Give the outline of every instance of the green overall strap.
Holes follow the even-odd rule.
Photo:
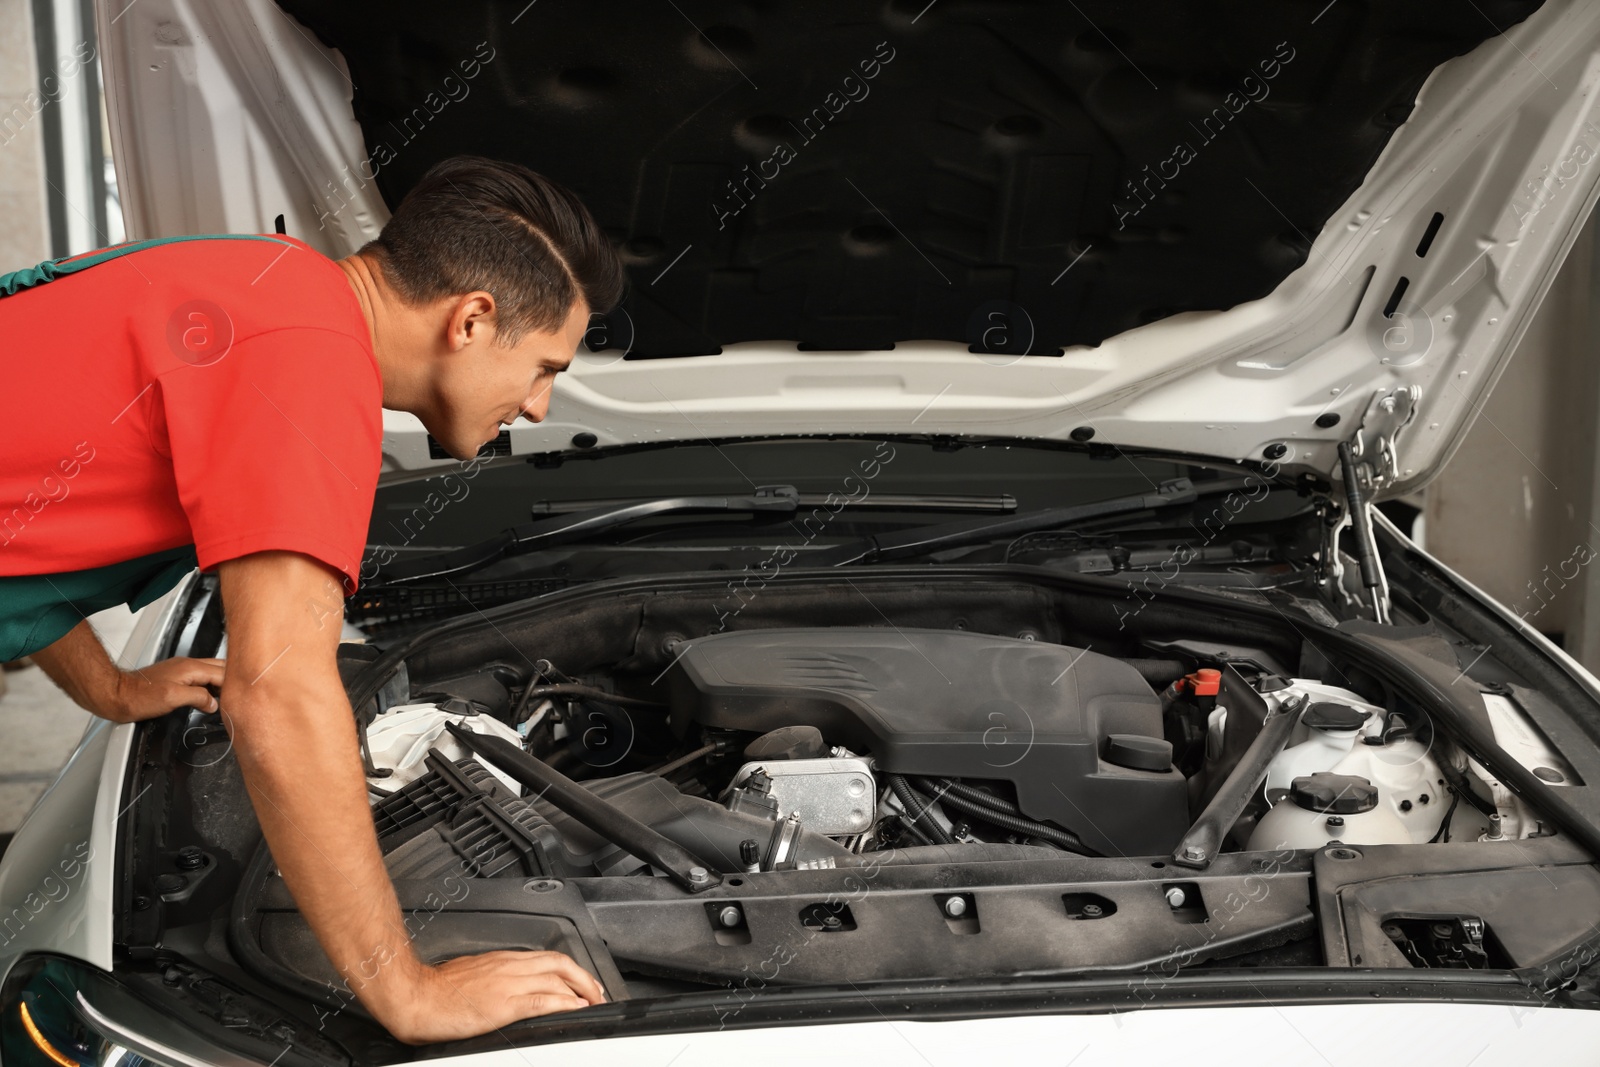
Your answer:
[[[125,243],[77,256],[45,261],[31,267],[0,275],[0,297],[7,296],[130,254],[156,247],[199,240],[253,240],[284,244],[290,244],[281,238],[267,235],[241,234],[214,234],[210,235],[192,235],[152,239]]]
[[[194,546],[186,545],[119,563],[85,570],[55,574],[0,577],[0,662],[20,659],[54,643],[90,614],[126,603],[135,612],[168,592],[198,565]]]

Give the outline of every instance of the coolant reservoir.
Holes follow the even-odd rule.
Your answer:
[[[1319,848],[1334,840],[1350,844],[1410,844],[1414,836],[1390,805],[1381,802],[1379,789],[1364,777],[1319,772],[1292,779],[1287,795],[1262,817],[1252,834],[1247,848],[1253,851]]]
[[[1284,796],[1295,778],[1332,769],[1350,754],[1357,741],[1370,730],[1369,723],[1381,724],[1376,717],[1363,709],[1342,703],[1319,702],[1311,704],[1302,714],[1300,724],[1307,732],[1307,740],[1284,749],[1270,764],[1264,784],[1266,800],[1275,803]]]

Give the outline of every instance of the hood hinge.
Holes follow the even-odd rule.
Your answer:
[[[1371,523],[1372,496],[1398,480],[1400,470],[1396,439],[1415,415],[1421,391],[1419,386],[1409,385],[1390,391],[1380,390],[1373,395],[1353,436],[1338,446],[1346,507],[1344,518],[1330,526],[1324,546],[1324,569],[1342,591],[1342,567],[1338,559],[1338,534],[1347,520],[1353,527],[1361,581],[1370,598],[1374,618],[1381,623],[1390,622],[1390,600],[1387,582],[1380,562]]]

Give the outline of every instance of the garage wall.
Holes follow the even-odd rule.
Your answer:
[[[1558,637],[1592,669],[1600,668],[1600,636],[1584,638],[1590,630],[1600,630],[1585,605],[1600,607],[1600,590],[1589,592],[1600,536],[1593,519],[1597,414],[1600,410],[1600,374],[1593,294],[1597,276],[1595,223],[1593,219],[1575,245],[1507,370],[1446,470],[1424,492],[1424,540],[1429,551],[1510,607],[1544,633]]]
[[[0,273],[34,264],[50,256],[45,190],[41,116],[36,111],[38,82],[31,0],[0,0]]]

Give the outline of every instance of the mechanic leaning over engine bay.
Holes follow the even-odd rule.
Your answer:
[[[356,588],[381,461],[382,407],[413,413],[451,456],[468,460],[516,418],[544,419],[555,376],[568,367],[591,318],[619,302],[623,268],[589,212],[573,194],[524,167],[468,156],[440,162],[412,189],[375,240],[339,262],[286,235],[212,235],[138,241],[0,276],[0,332],[7,346],[0,418],[8,428],[0,504],[0,661],[29,655],[86,710],[120,723],[151,719],[184,705],[221,713],[272,856],[328,957],[372,1015],[403,1041],[430,1042],[480,1034],[515,1020],[601,1002],[602,985],[563,953],[499,951],[427,965],[414,952],[375,837],[350,706],[335,663],[344,598]],[[167,659],[135,672],[118,670],[88,624],[87,615],[125,602],[137,610],[166,592],[196,566],[219,575],[229,643],[225,659]]]

